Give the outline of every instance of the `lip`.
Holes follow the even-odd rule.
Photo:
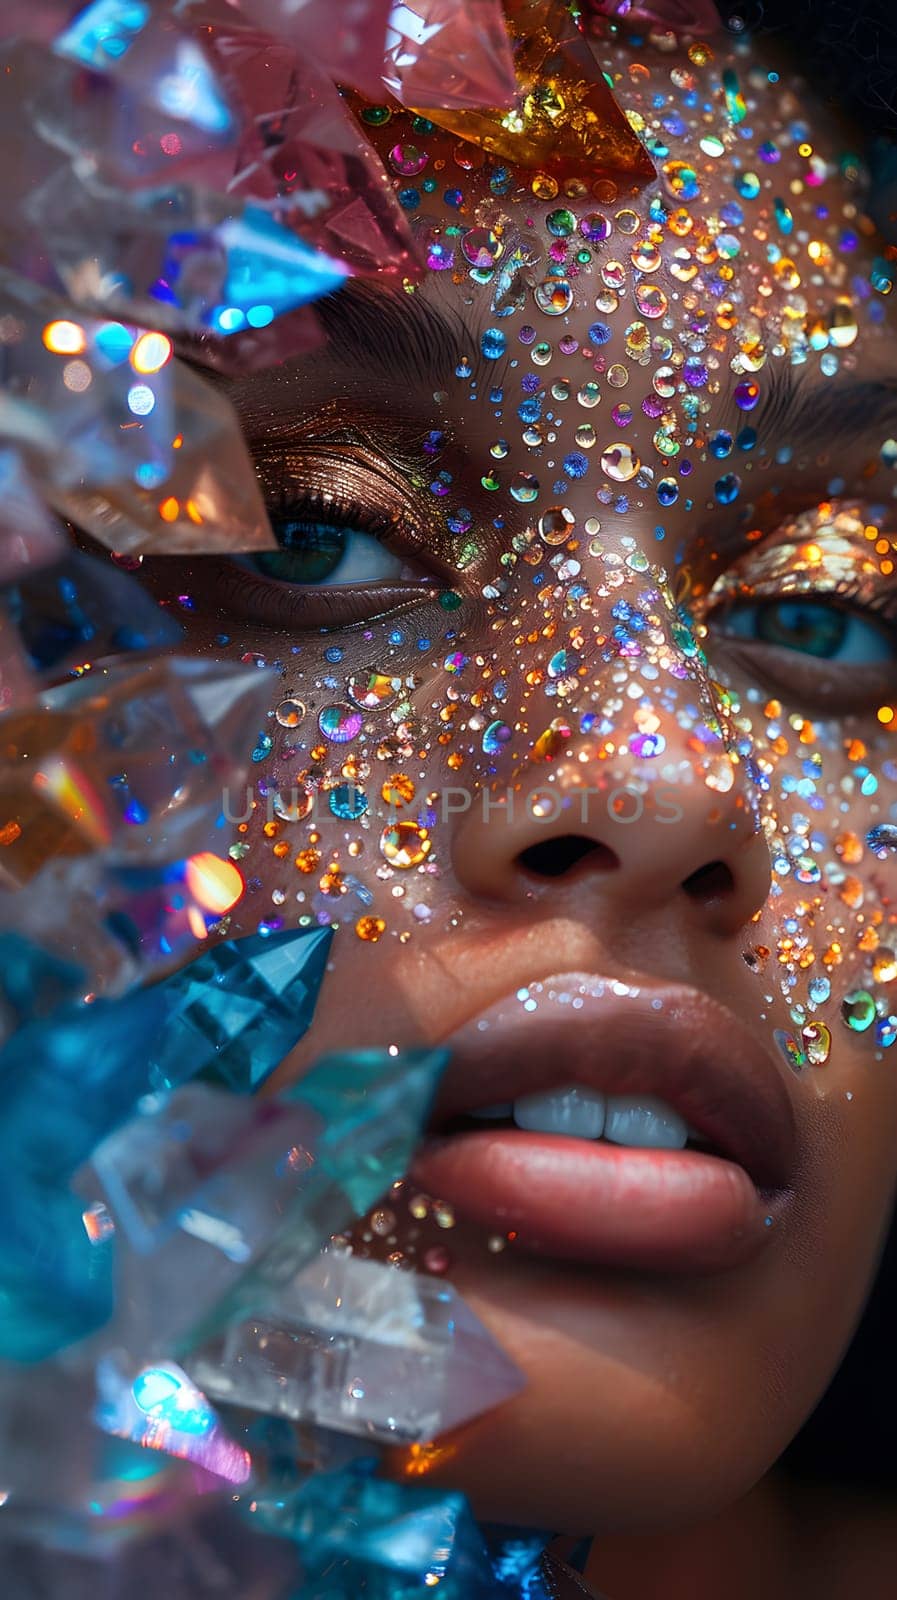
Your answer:
[[[539,992],[535,1010],[526,1013],[514,995],[500,1001],[444,1041],[452,1056],[435,1104],[429,1138],[414,1161],[414,1179],[466,1217],[501,1233],[515,1232],[517,1246],[569,1259],[674,1272],[723,1270],[753,1256],[772,1236],[788,1202],[797,1159],[797,1126],[792,1100],[774,1059],[726,1006],[687,986],[624,986],[586,974],[568,972],[529,986],[527,997]],[[492,1128],[439,1136],[451,1119],[478,1108],[572,1083],[616,1095],[652,1095],[664,1099],[722,1153],[644,1150],[561,1136]]]

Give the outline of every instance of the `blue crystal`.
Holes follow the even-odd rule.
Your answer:
[[[291,1537],[297,1544],[309,1577],[337,1572],[342,1558],[352,1564],[347,1570],[361,1578],[368,1571],[370,1590],[359,1585],[351,1592],[396,1597],[415,1594],[417,1584],[466,1600],[497,1594],[490,1561],[464,1495],[460,1493],[422,1487],[408,1487],[348,1470],[339,1473],[314,1475],[283,1502],[259,1503],[258,1520],[270,1531]]]
[[[181,626],[155,603],[137,581],[107,560],[102,560],[72,549],[60,561],[29,574],[6,591],[6,603],[36,671],[59,670],[82,663],[88,655],[94,659],[131,650],[169,649],[177,644],[183,633]]]
[[[150,295],[187,310],[195,298],[191,266],[194,256],[206,259],[210,251],[224,255],[227,267],[219,304],[210,306],[202,317],[204,325],[223,336],[257,325],[260,313],[269,320],[339,288],[349,272],[342,263],[307,245],[258,206],[247,204],[239,217],[231,217],[210,228],[200,226],[169,234],[158,285],[149,289]],[[180,280],[183,274],[186,286],[182,299]]]
[[[56,957],[22,935],[3,932],[0,936],[0,999],[17,1027],[33,1019],[45,1017],[62,1004],[76,1000],[87,987],[85,974],[79,967]]]
[[[318,1154],[321,1169],[344,1188],[356,1213],[360,1214],[405,1172],[427,1116],[437,1083],[448,1060],[446,1051],[418,1051],[391,1058],[376,1050],[329,1055],[318,1062],[306,1076],[284,1093],[285,1100],[309,1106],[323,1118],[325,1127]]]
[[[232,118],[211,67],[200,46],[184,31],[164,28],[165,19],[153,18],[153,7],[142,0],[93,0],[54,41],[53,50],[94,70],[127,79],[121,68],[126,62],[132,76],[143,77],[147,96],[170,116],[183,119],[211,135],[220,136],[232,127]]]
[[[168,1006],[163,996],[146,991],[121,1000],[60,1008],[48,1021],[33,1020],[18,1030],[0,1053],[0,1199],[7,1222],[0,1251],[0,1355],[17,1360],[40,1360],[105,1323],[112,1310],[112,1246],[102,1231],[92,1240],[80,1203],[66,1190],[69,1177],[94,1148],[128,1113],[148,1087],[146,1054],[134,1043],[163,1029]]]
[[[315,927],[242,938],[217,944],[159,986],[174,1003],[165,1036],[158,1039],[152,1059],[152,1080],[157,1087],[171,1087],[201,1073],[208,1081],[221,1083],[240,1094],[254,1094],[292,1049],[310,1025],[325,972],[333,929]]]
[[[147,1042],[163,1031],[171,1004],[161,985],[114,1001],[98,1000],[89,1005],[63,1007],[46,1021],[34,1020],[17,1031],[0,1052],[0,1172],[12,1182],[23,1176],[45,1184],[63,1184],[99,1141],[128,1116],[135,1103],[150,1087]]]

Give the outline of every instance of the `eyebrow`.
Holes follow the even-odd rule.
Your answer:
[[[778,365],[772,369],[768,388],[755,422],[749,413],[739,412],[736,427],[755,426],[758,432],[760,449],[772,453],[776,439],[796,454],[808,449],[819,449],[820,443],[846,445],[862,439],[869,431],[897,421],[897,377],[868,380],[845,379],[821,383],[801,381],[793,367]]]
[[[315,303],[315,311],[329,339],[329,353],[338,364],[389,378],[411,388],[445,386],[464,356],[470,361],[475,372],[482,361],[478,343],[460,312],[450,307],[440,307],[416,293],[387,291],[357,281]]]

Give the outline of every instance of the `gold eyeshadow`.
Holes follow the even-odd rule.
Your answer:
[[[719,575],[700,601],[701,610],[708,611],[721,604],[757,599],[766,595],[785,596],[798,594],[843,595],[877,610],[886,610],[890,601],[897,611],[897,586],[894,581],[897,535],[890,535],[868,520],[859,505],[824,503],[782,523],[778,529],[747,550]]]

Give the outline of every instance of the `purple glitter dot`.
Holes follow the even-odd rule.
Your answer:
[[[663,414],[664,407],[662,402],[657,396],[649,395],[642,402],[642,409],[645,415],[656,420]]]
[[[685,383],[692,388],[702,388],[708,380],[708,370],[702,362],[689,361],[684,365],[683,374]]]

